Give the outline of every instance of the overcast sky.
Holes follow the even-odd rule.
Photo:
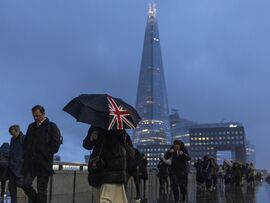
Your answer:
[[[114,96],[121,97],[131,104],[135,103],[141,56],[149,1],[145,0],[90,0],[49,0],[45,1],[35,0],[20,1],[0,0],[0,142],[9,141],[7,130],[10,125],[16,123],[20,124],[24,132],[32,120],[31,107],[36,104],[43,104],[47,110],[47,116],[58,124],[64,137],[64,144],[59,153],[65,161],[82,161],[88,152],[80,146],[89,126],[84,124],[76,123],[74,119],[61,110],[68,101],[82,93],[108,93]],[[269,115],[270,93],[269,81],[270,71],[270,22],[270,0],[225,0],[221,1],[199,0],[161,0],[157,2],[161,46],[170,107],[179,109],[181,116],[201,123],[227,121],[239,121],[245,126],[247,138],[256,145],[257,167],[270,169],[269,151],[270,135]]]

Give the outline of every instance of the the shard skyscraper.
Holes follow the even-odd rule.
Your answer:
[[[169,119],[169,112],[166,87],[165,81],[160,44],[157,17],[157,12],[155,4],[150,4],[149,7],[147,23],[145,33],[144,43],[142,57],[139,80],[137,94],[136,108],[142,118],[142,120],[139,124],[134,133],[134,144],[138,145],[161,144],[166,144],[171,141]]]

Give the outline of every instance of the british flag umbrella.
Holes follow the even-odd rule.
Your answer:
[[[113,97],[107,94],[83,94],[71,100],[62,110],[66,112],[73,116],[77,121],[89,124],[105,129],[112,130],[116,130],[129,129],[136,128],[137,124],[140,122],[141,118],[137,112],[133,107],[122,100],[123,99]]]

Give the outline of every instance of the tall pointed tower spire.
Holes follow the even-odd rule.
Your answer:
[[[157,10],[155,4],[151,3],[149,6],[147,24],[146,26],[144,42],[139,81],[137,95],[136,108],[143,119],[135,130],[134,137],[134,142],[136,145],[153,144],[165,144],[171,141],[170,140],[169,111],[168,105],[166,88],[163,67],[158,28],[157,17]]]
[[[157,12],[155,3],[149,3],[149,7],[148,14],[149,18],[152,17],[156,17],[156,12]]]

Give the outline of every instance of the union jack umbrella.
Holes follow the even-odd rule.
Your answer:
[[[130,105],[125,102],[120,98],[116,98],[106,94],[83,94],[71,100],[63,109],[66,112],[73,116],[77,121],[93,125],[104,129],[113,130],[119,130],[136,128],[137,124],[139,123],[141,119],[139,115],[135,109]]]

